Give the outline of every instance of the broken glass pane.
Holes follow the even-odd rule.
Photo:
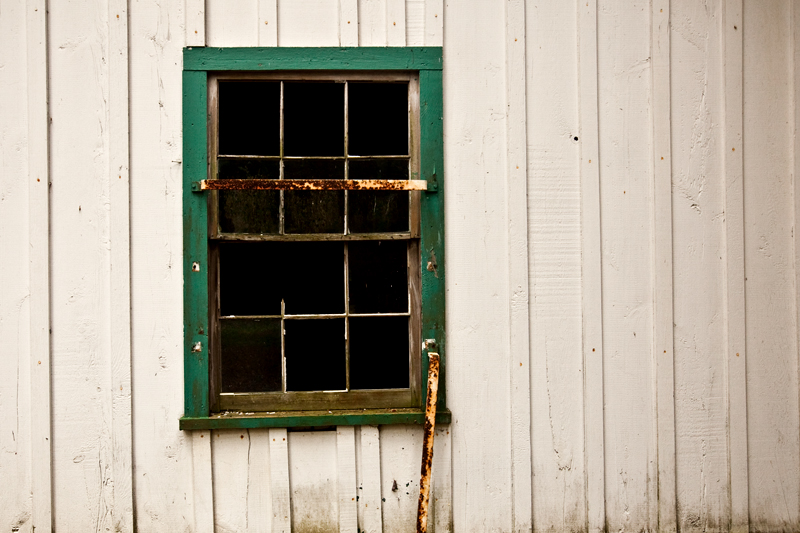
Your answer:
[[[221,384],[222,392],[262,392],[282,390],[281,373],[281,352],[280,319],[229,319],[220,321],[221,339]]]
[[[326,319],[302,320],[285,320],[285,346],[287,391],[298,391],[344,390],[346,386],[345,319]]]

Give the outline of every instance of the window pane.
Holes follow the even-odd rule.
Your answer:
[[[278,233],[279,227],[280,195],[279,191],[218,191],[219,205],[219,222],[220,230],[224,233],[245,233],[268,234]],[[218,163],[218,179],[279,179],[279,161],[266,160],[221,159]]]
[[[227,155],[280,155],[280,82],[255,82],[221,81],[219,85],[219,153]]]
[[[294,233],[344,233],[344,191],[285,191],[284,195],[285,211],[285,232],[289,234]],[[289,179],[344,179],[344,160],[314,160],[284,160],[284,178]]]
[[[348,243],[349,267],[349,310],[351,314],[373,313],[408,312],[407,251],[407,241],[365,241]]]
[[[335,314],[344,312],[344,257],[343,242],[268,242],[264,243],[227,243],[219,245],[220,267],[220,311],[222,316],[281,315],[281,299],[285,302],[286,314]]]
[[[345,327],[344,319],[295,320],[285,320],[285,344],[287,383],[287,390],[299,391],[345,390],[346,386]]]
[[[403,232],[409,230],[409,193],[402,191],[351,191],[348,197],[348,225],[351,233],[393,232]],[[409,175],[409,160],[388,159],[380,160],[350,160],[349,177],[353,179],[390,179],[407,180]]]
[[[310,82],[295,83],[284,82],[284,156],[344,156],[344,83],[324,82],[320,83]]]
[[[281,354],[280,319],[220,320],[221,340],[221,382],[222,392],[261,392],[282,390],[281,377]]]
[[[360,83],[350,82],[348,100],[349,117],[348,132],[348,150],[350,155],[408,155],[408,83]]]
[[[409,337],[407,317],[383,317],[375,318],[350,318],[350,377],[351,389],[409,388]]]

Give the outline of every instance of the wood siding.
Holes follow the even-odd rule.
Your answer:
[[[278,429],[179,431],[178,418],[183,414],[181,53],[184,46],[443,46],[447,297],[447,390],[453,423],[436,429],[431,529],[439,533],[554,531],[792,531],[800,529],[800,408],[799,404],[800,221],[800,7],[789,0],[590,0],[537,2],[520,0],[139,0],[0,0],[0,417],[0,531],[407,532],[414,530],[422,440],[421,427],[400,425],[343,427],[313,432]]]

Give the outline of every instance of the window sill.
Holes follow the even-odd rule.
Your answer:
[[[403,424],[424,424],[425,411],[416,407],[408,409],[382,409],[286,412],[266,413],[262,412],[246,413],[235,411],[228,411],[205,417],[181,417],[180,422],[180,430],[219,429],[239,429],[337,426]],[[446,409],[439,409],[436,414],[436,424],[449,424],[451,420],[451,412]]]

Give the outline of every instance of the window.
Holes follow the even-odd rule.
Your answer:
[[[184,52],[184,158],[185,414],[180,423],[183,429],[234,427],[306,426],[376,423],[422,423],[428,348],[444,353],[443,203],[440,188],[442,161],[441,124],[441,48],[325,49],[192,49]],[[442,382],[437,417],[441,423],[449,419]]]

